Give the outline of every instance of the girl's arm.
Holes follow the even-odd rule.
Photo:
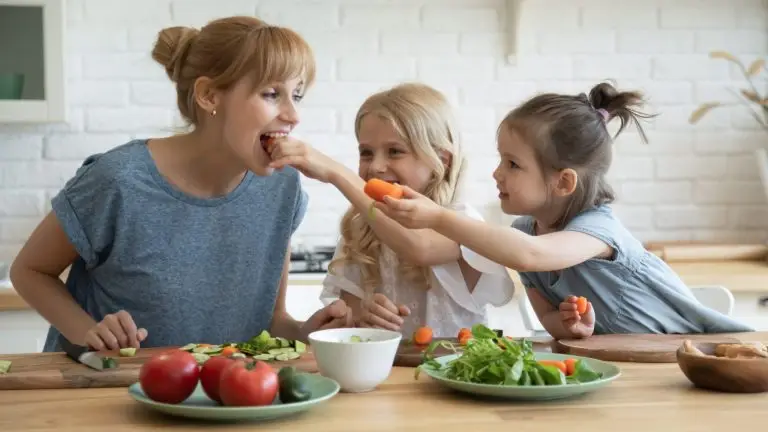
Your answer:
[[[440,215],[433,226],[435,231],[494,261],[514,270],[526,272],[559,270],[574,266],[595,257],[607,258],[612,256],[613,250],[608,244],[590,235],[578,232],[562,231],[536,236],[529,235],[517,229],[492,225],[462,215],[448,209],[440,208]]]
[[[19,295],[68,340],[75,344],[86,345],[85,337],[87,333],[97,322],[79,306],[67,290],[65,284],[60,278],[61,273],[74,262],[78,255],[53,213],[49,213],[31,235],[11,266],[10,275],[12,283]]]
[[[411,230],[404,227],[384,214],[381,210],[375,209],[373,217],[367,219],[367,223],[371,226],[377,237],[388,246],[399,256],[410,262],[420,266],[428,266],[444,264],[457,261],[461,258],[459,244],[455,241],[430,229]],[[342,164],[337,163],[338,167],[331,176],[330,181],[362,215],[367,215],[374,201],[364,193],[365,181]]]

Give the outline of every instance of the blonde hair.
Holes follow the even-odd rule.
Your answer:
[[[358,139],[362,119],[368,115],[375,115],[389,122],[404,142],[415,154],[418,160],[427,165],[432,171],[432,176],[424,191],[419,191],[443,207],[454,203],[460,190],[460,180],[466,168],[466,160],[462,150],[460,136],[453,110],[445,97],[438,91],[426,85],[417,83],[405,83],[375,94],[366,99],[358,111],[355,122],[355,132]],[[329,264],[329,272],[333,272],[336,266],[346,263],[357,265],[361,271],[361,286],[368,296],[382,282],[379,268],[379,257],[381,253],[381,244],[364,216],[352,205],[343,217],[340,226],[343,243],[340,255]],[[428,290],[428,268],[422,268],[400,261],[403,272],[414,278],[423,277]],[[446,167],[441,157],[441,152],[450,155],[450,163]]]
[[[226,90],[248,74],[253,77],[253,92],[271,83],[301,77],[306,88],[315,80],[315,59],[311,48],[301,36],[289,29],[270,25],[254,17],[237,16],[213,20],[200,29],[179,26],[162,29],[159,33],[152,52],[152,58],[163,66],[169,78],[176,84],[178,109],[186,122],[191,125],[197,125],[199,120],[197,107],[194,96],[194,82],[201,77],[210,77],[214,88]]]

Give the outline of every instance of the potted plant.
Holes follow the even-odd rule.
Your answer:
[[[755,84],[755,79],[766,72],[766,59],[755,60],[748,67],[733,55],[725,51],[710,52],[710,58],[728,61],[736,65],[742,73],[747,83],[747,87],[733,92],[740,101],[729,103],[716,101],[704,103],[694,110],[689,119],[689,124],[695,124],[699,121],[710,111],[719,107],[740,104],[745,105],[764,132],[768,133],[768,94],[763,94]],[[765,147],[755,150],[760,177],[767,197],[768,197],[768,151]]]

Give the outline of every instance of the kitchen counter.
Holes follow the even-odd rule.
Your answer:
[[[583,396],[564,400],[536,403],[484,400],[445,390],[423,374],[416,382],[411,368],[394,368],[389,378],[376,391],[358,394],[342,393],[302,414],[266,423],[244,423],[219,426],[228,430],[243,430],[309,432],[378,431],[419,432],[430,430],[445,432],[475,430],[499,430],[516,429],[547,432],[553,430],[646,432],[650,430],[677,431],[709,431],[742,430],[764,424],[768,417],[765,407],[768,402],[768,394],[725,394],[694,389],[676,364],[617,363],[623,374],[607,387]],[[125,388],[72,390],[25,390],[0,392],[0,429],[5,432],[34,430],[39,432],[128,431],[147,431],[171,426],[174,431],[210,430],[218,425],[214,423],[165,416],[149,411],[129,397]]]
[[[768,263],[761,261],[726,261],[704,262],[686,262],[670,263],[672,267],[689,286],[704,285],[721,285],[726,287],[735,294],[742,293],[768,294]],[[25,310],[30,308],[26,302],[12,289],[0,290],[0,312],[7,311]],[[324,275],[323,273],[299,273],[291,275],[290,286],[315,285],[320,284]],[[520,280],[516,272],[511,272],[517,287],[521,287]]]

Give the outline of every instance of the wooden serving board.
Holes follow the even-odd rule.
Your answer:
[[[729,335],[707,334],[702,335],[670,334],[666,335],[656,334],[612,334],[592,336],[584,339],[560,340],[555,341],[554,352],[587,357],[607,361],[647,363],[677,363],[676,352],[686,338],[698,343],[706,342],[711,343],[738,343],[739,340]]]
[[[120,365],[116,368],[97,371],[74,361],[62,353],[45,353],[0,355],[0,360],[8,360],[12,362],[10,370],[7,374],[0,375],[0,390],[47,389],[120,387],[127,387],[138,381],[139,371],[142,365],[151,357],[164,351],[178,349],[178,347],[163,347],[161,348],[144,348],[138,349],[134,357],[120,357],[118,351],[103,351],[98,355],[114,357]],[[275,367],[292,366],[305,372],[317,372],[317,366],[313,354],[308,351],[298,359],[273,363]]]

